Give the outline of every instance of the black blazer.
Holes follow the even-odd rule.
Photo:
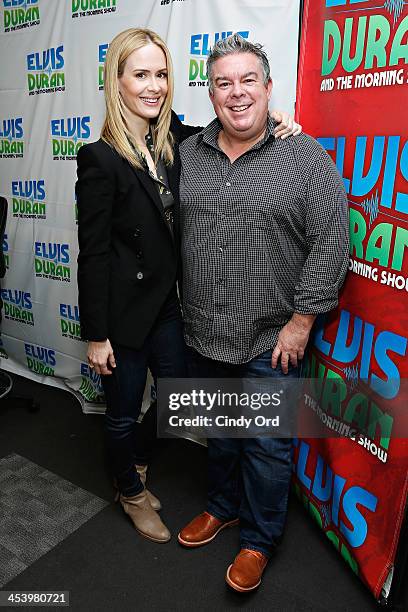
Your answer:
[[[174,240],[164,216],[162,203],[156,186],[146,172],[134,168],[103,140],[82,146],[77,153],[77,176],[76,190],[78,210],[78,237],[79,241],[78,274],[79,304],[82,337],[87,340],[103,341],[107,338],[121,345],[137,349],[141,347],[170,291],[176,282],[179,254],[179,241],[178,228],[180,159],[178,149],[178,142],[201,129],[183,125],[172,112],[171,131],[175,139],[175,154],[174,164],[168,168],[169,185],[175,199],[175,235]]]

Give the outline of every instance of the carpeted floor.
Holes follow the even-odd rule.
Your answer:
[[[13,453],[0,460],[0,588],[53,548],[101,510],[108,505],[108,503],[55,474],[19,455]]]
[[[209,546],[187,551],[177,544],[176,536],[179,529],[204,507],[206,484],[206,449],[185,440],[160,440],[149,475],[150,488],[161,498],[163,506],[162,516],[173,534],[172,540],[163,546],[139,537],[118,504],[112,504],[112,488],[104,460],[101,416],[83,415],[77,401],[68,393],[15,377],[15,391],[34,396],[41,406],[38,412],[30,413],[19,403],[5,400],[0,403],[0,581],[7,590],[70,591],[70,608],[76,611],[104,611],[233,610],[295,612],[369,612],[379,609],[371,595],[352,573],[295,499],[291,499],[285,538],[279,552],[267,568],[262,585],[257,592],[242,596],[227,589],[223,574],[238,550],[238,529],[227,529]],[[14,483],[22,476],[18,488]]]

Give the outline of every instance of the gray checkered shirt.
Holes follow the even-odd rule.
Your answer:
[[[349,224],[347,199],[341,178],[330,157],[314,139],[305,134],[283,140],[273,138],[274,123],[269,117],[265,137],[232,164],[217,144],[221,125],[217,118],[200,133],[188,138],[180,146],[182,165],[180,189],[183,270],[183,304],[186,343],[204,356],[234,364],[246,362],[275,346],[280,331],[294,313],[315,314],[327,312],[336,307],[338,296],[348,265]]]

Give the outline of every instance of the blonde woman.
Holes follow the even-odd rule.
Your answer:
[[[77,156],[78,170],[77,192],[79,232],[78,283],[82,335],[88,342],[88,363],[101,377],[107,404],[105,423],[107,448],[123,508],[140,534],[156,542],[167,542],[171,535],[157,513],[161,506],[159,500],[145,488],[146,471],[156,426],[154,405],[149,409],[142,422],[138,423],[148,368],[154,377],[186,377],[186,367],[181,315],[176,286],[179,255],[178,222],[179,142],[200,129],[184,126],[171,109],[173,94],[173,73],[170,53],[163,40],[151,30],[131,28],[117,35],[110,44],[105,62],[105,86],[106,116],[99,141],[80,148]],[[292,121],[284,114],[279,136],[293,133]]]

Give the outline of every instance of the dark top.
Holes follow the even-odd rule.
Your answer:
[[[217,144],[221,125],[216,119],[199,134],[189,138],[180,147],[182,165],[180,189],[183,270],[183,308],[186,342],[207,357],[229,363],[243,363],[266,351],[274,348],[280,331],[294,313],[315,314],[327,312],[337,306],[338,296],[348,265],[349,224],[347,199],[342,180],[332,160],[316,140],[305,134],[284,140],[276,139],[273,134],[274,123],[269,117],[264,138],[232,163]]]
[[[166,221],[174,239],[174,198],[169,186],[167,168],[163,160],[160,158],[156,165],[156,177],[150,170],[144,153],[131,145],[145,170],[155,184],[163,206]],[[181,317],[180,303],[178,298],[176,285],[174,285],[171,290],[158,315],[155,323],[173,320]],[[146,143],[153,160],[155,156],[155,152],[153,138],[150,131],[145,138]]]
[[[165,212],[165,216],[170,230],[173,235],[174,230],[173,226],[174,220],[174,198],[170,189],[168,181],[167,169],[166,165],[162,159],[159,159],[156,166],[156,177],[150,170],[146,158],[142,151],[134,148],[135,152],[146,171],[156,185]],[[146,143],[153,160],[155,155],[153,139],[150,131],[145,138]]]
[[[167,169],[169,186],[174,198],[174,238],[169,228],[162,202],[155,184],[145,171],[135,169],[110,146],[102,140],[80,147],[77,157],[77,168],[78,180],[76,186],[78,209],[78,238],[79,242],[78,275],[79,304],[82,338],[89,340],[103,341],[108,337],[112,342],[136,349],[140,348],[175,286],[180,260],[179,256],[178,203],[180,164],[178,148],[179,142],[201,128],[185,127],[172,112],[171,130],[175,140],[174,164]]]

